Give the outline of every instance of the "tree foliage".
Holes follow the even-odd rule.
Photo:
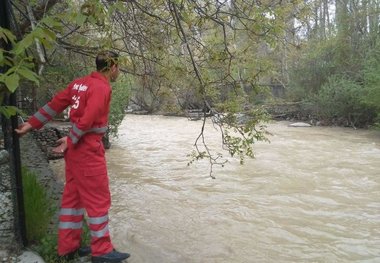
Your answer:
[[[297,38],[293,40],[297,48],[291,49],[292,55],[289,59],[290,68],[288,72],[289,76],[289,97],[294,100],[302,100],[312,102],[317,111],[313,113],[316,118],[323,119],[330,123],[339,119],[338,124],[342,125],[363,127],[374,123],[376,115],[379,115],[380,95],[380,89],[378,77],[380,62],[378,58],[380,9],[377,1],[362,1],[347,0],[343,1],[309,1],[310,18],[306,22],[307,26],[303,27],[304,33],[299,33]],[[335,9],[335,13],[330,12]]]
[[[263,114],[255,114],[257,120],[243,124],[231,117],[252,107],[252,99],[260,83],[272,82],[278,57],[274,55],[280,42],[286,39],[290,21],[296,16],[300,17],[304,16],[304,2],[299,0],[290,2],[234,0],[230,1],[203,1],[187,0],[129,1],[125,0],[111,1],[90,0],[80,1],[19,1],[13,0],[15,17],[19,20],[19,32],[23,44],[15,48],[16,54],[27,53],[34,57],[33,63],[37,73],[41,76],[52,74],[51,67],[58,69],[55,57],[70,54],[81,55],[92,57],[101,49],[112,49],[120,52],[125,59],[121,70],[132,75],[134,86],[130,100],[149,112],[168,110],[185,110],[191,108],[201,108],[215,116],[214,121],[221,128],[224,145],[231,155],[241,152],[251,157],[253,152],[252,146],[255,141],[264,139],[264,132],[256,127],[265,119]],[[17,85],[18,77],[23,72],[26,78],[38,80],[35,75],[16,70],[16,75],[7,80],[13,90]],[[211,150],[205,155],[198,151],[198,157],[208,157],[212,164],[217,163]],[[205,141],[196,139],[195,148]],[[203,127],[199,138],[203,138]],[[229,129],[237,132],[228,133]]]

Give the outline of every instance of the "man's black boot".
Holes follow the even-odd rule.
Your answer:
[[[81,247],[77,250],[78,254],[79,257],[83,257],[91,254],[91,247],[89,246],[85,246],[87,247]]]
[[[62,256],[59,256],[59,259],[65,261],[70,261],[74,259],[75,257],[80,256],[78,257],[83,257],[88,255],[91,254],[91,249],[88,245],[88,247],[81,247],[75,250],[74,251]]]
[[[119,263],[128,258],[129,256],[130,258],[130,254],[126,253],[122,253],[115,250],[113,250],[113,251],[107,254],[99,256],[93,256],[92,259],[92,263],[110,263],[108,262],[115,263]]]

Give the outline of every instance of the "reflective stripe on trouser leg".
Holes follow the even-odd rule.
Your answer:
[[[70,168],[66,167],[66,183],[64,189],[62,200],[61,209],[59,213],[58,238],[58,255],[65,255],[75,250],[80,247],[81,238],[83,221],[84,213],[85,211],[81,204],[77,186],[76,185],[76,181]]]
[[[108,215],[103,215],[105,216],[97,217],[88,217],[88,221],[90,232],[91,237],[92,245],[97,247],[101,247],[104,242],[104,240],[109,240],[110,238],[108,220]],[[97,252],[93,253],[94,256],[98,256],[95,254],[97,253],[100,255],[105,253],[109,251],[102,251],[101,253]]]
[[[91,237],[91,246],[92,256],[98,256],[103,255],[112,251],[113,247],[110,236],[109,227],[108,211],[111,204],[111,198],[109,190],[109,185],[107,172],[105,162],[104,165],[93,168],[85,169],[83,175],[79,181],[78,187],[80,188],[80,192],[81,200],[87,212],[88,218],[87,222],[89,226]]]

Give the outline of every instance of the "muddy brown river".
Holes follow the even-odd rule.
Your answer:
[[[268,125],[270,143],[259,142],[255,148],[257,158],[247,160],[243,166],[233,159],[223,168],[214,169],[215,180],[210,178],[208,162],[203,160],[187,167],[190,153],[201,126],[201,122],[175,117],[127,115],[120,128],[119,137],[113,140],[113,146],[107,153],[113,202],[110,212],[111,221],[110,227],[116,249],[128,251],[132,254],[129,263],[201,263],[297,262],[380,262],[380,132],[329,127],[289,127],[287,122],[273,122]],[[220,134],[209,124],[206,131],[206,138],[211,148],[220,150]]]

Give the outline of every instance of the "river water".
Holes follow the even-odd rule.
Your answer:
[[[273,122],[268,125],[270,143],[259,142],[255,148],[257,158],[247,160],[243,166],[233,159],[223,168],[214,169],[215,179],[210,179],[208,161],[201,161],[188,166],[190,152],[203,122],[176,117],[127,115],[120,128],[119,137],[113,141],[113,146],[107,153],[113,201],[111,211],[111,233],[116,248],[132,253],[128,263],[243,262],[380,262],[380,132],[329,127],[290,128],[287,122]],[[208,123],[206,133],[209,146],[219,150],[220,134]]]

